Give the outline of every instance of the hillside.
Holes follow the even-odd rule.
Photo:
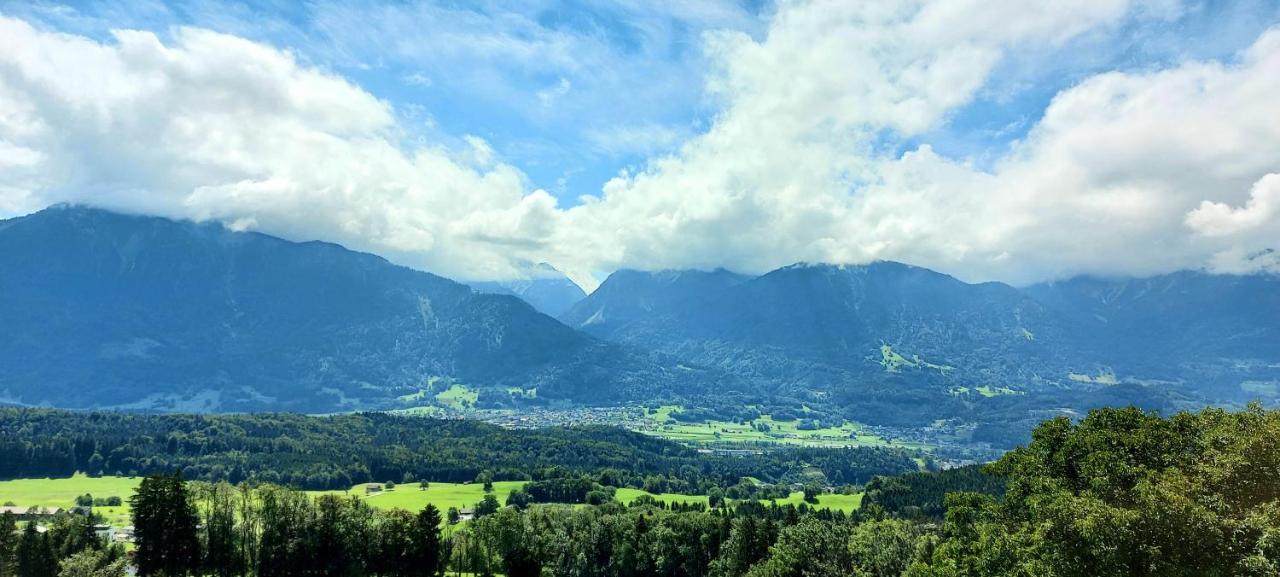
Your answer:
[[[882,262],[863,266],[800,265],[779,269],[754,279],[725,272],[616,273],[598,290],[561,317],[566,323],[598,336],[667,352],[696,362],[752,375],[814,384],[898,374],[912,374],[929,381],[1040,384],[1047,367],[1065,371],[1068,363],[1062,349],[1063,329],[1057,317],[1018,290],[999,283],[971,285],[931,270],[895,263]]]
[[[537,388],[541,400],[566,399],[583,402],[622,398],[672,384],[664,369],[646,358],[570,329],[512,296],[476,294],[465,285],[322,242],[295,243],[260,234],[229,231],[218,224],[195,224],[64,205],[0,223],[0,327],[1,400],[13,403],[81,407],[129,407],[169,410],[276,410],[325,411],[396,406],[398,397],[415,394],[433,377],[485,388]]]
[[[755,395],[742,398],[743,403],[791,404],[796,409],[838,406],[844,415],[868,422],[914,426],[940,418],[958,417],[981,423],[992,438],[1019,439],[1022,433],[992,433],[1011,425],[1024,433],[1034,421],[1065,410],[1080,411],[1116,403],[1162,409],[1280,397],[1280,279],[1273,275],[1231,276],[1188,271],[1149,279],[1105,280],[1086,277],[1020,289],[1001,283],[970,284],[931,270],[890,261],[857,266],[794,264],[754,278],[721,271],[618,272],[561,318],[569,325],[605,339],[665,353],[740,376],[756,384]]]

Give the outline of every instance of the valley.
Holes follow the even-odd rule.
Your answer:
[[[889,261],[855,265],[802,263],[754,275],[719,270],[616,271],[588,295],[546,264],[519,282],[466,285],[323,242],[296,243],[216,225],[121,214],[95,208],[60,206],[0,223],[0,290],[0,321],[12,329],[0,335],[0,397],[15,405],[155,411],[294,411],[318,414],[377,411],[480,420],[519,428],[584,423],[612,425],[697,445],[896,446],[932,451],[940,459],[979,463],[1023,442],[1036,423],[1056,415],[1078,416],[1096,407],[1127,403],[1159,411],[1280,402],[1269,384],[1280,378],[1280,285],[1274,275],[1218,275],[1189,271],[1142,279],[1076,278],[1018,288],[1000,283],[969,283],[929,269]]]

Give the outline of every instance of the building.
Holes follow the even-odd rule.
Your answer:
[[[116,539],[116,530],[108,524],[95,524],[94,529],[95,537],[100,540],[105,540],[114,542]]]
[[[131,542],[134,540],[134,526],[125,526],[115,530],[112,537],[113,541],[118,543]]]
[[[44,519],[68,513],[65,509],[58,507],[49,507],[35,506],[31,507],[19,506],[5,506],[0,508],[0,515],[7,513],[13,515],[17,520],[22,521]]]

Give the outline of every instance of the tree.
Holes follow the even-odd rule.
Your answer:
[[[751,567],[747,577],[798,577],[812,575],[856,575],[853,559],[848,547],[848,526],[822,521],[813,517],[806,517],[796,525],[787,527],[781,531],[777,542],[769,550],[769,558]]]
[[[508,577],[539,577],[542,567],[538,559],[531,542],[535,535],[534,531],[526,525],[524,516],[517,509],[505,508],[476,524],[477,533],[497,554],[501,558],[503,573]]]
[[[131,499],[132,513],[137,548],[135,557],[138,573],[144,577],[155,575],[167,577],[180,577],[191,574],[200,566],[200,549],[197,534],[197,516],[195,508],[188,496],[185,484],[180,473],[169,475],[156,475],[145,478]]]
[[[489,471],[483,471],[478,474],[475,481],[481,484],[483,489],[486,493],[490,493],[494,491],[492,475]]]
[[[460,512],[457,507],[451,506],[447,511],[447,523],[451,525],[455,525],[460,522]]]
[[[430,484],[428,481],[424,480],[419,482],[419,487],[421,491],[425,491],[429,488]]]
[[[712,487],[708,493],[708,506],[712,508],[717,508],[722,506],[725,504],[724,491],[719,487]]]
[[[12,577],[13,573],[14,554],[17,546],[17,525],[16,518],[10,512],[5,512],[0,517],[0,577]]]
[[[808,503],[817,504],[818,502],[818,497],[822,492],[822,488],[814,484],[806,484],[803,489],[803,500]]]
[[[15,565],[18,577],[55,577],[57,570],[57,560],[48,539],[47,533],[41,535],[34,521],[28,521],[17,544]]]
[[[62,560],[59,564],[58,577],[126,577],[128,573],[128,559],[122,556],[114,557],[106,550],[90,550],[79,552]]]
[[[204,486],[201,502],[204,507],[203,514],[202,549],[204,554],[203,565],[206,573],[219,577],[230,577],[238,573],[243,567],[235,525],[236,518],[235,503],[236,491],[232,486],[223,483]]]
[[[508,495],[506,502],[507,506],[523,510],[533,503],[533,498],[528,492],[521,488],[516,488],[510,493]]]
[[[751,515],[744,515],[734,521],[729,538],[722,547],[719,555],[711,566],[711,574],[718,577],[736,577],[744,574],[754,565],[766,556],[773,540],[767,521],[762,521]]]
[[[425,577],[439,577],[444,574],[449,556],[440,532],[441,516],[439,511],[433,504],[429,504],[416,516],[412,532],[411,555],[416,576]]]
[[[923,531],[916,525],[903,520],[887,519],[863,522],[853,529],[849,545],[854,564],[858,569],[857,575],[869,577],[899,577],[908,569],[914,558]]]
[[[500,509],[500,505],[495,496],[490,494],[484,496],[481,502],[477,503],[474,508],[474,514],[476,518],[478,518],[495,513]]]

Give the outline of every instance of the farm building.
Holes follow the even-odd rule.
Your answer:
[[[41,519],[61,515],[67,513],[65,509],[58,507],[44,507],[36,506],[32,507],[18,506],[5,506],[0,508],[0,515],[7,513],[13,515],[16,519],[20,521]]]

